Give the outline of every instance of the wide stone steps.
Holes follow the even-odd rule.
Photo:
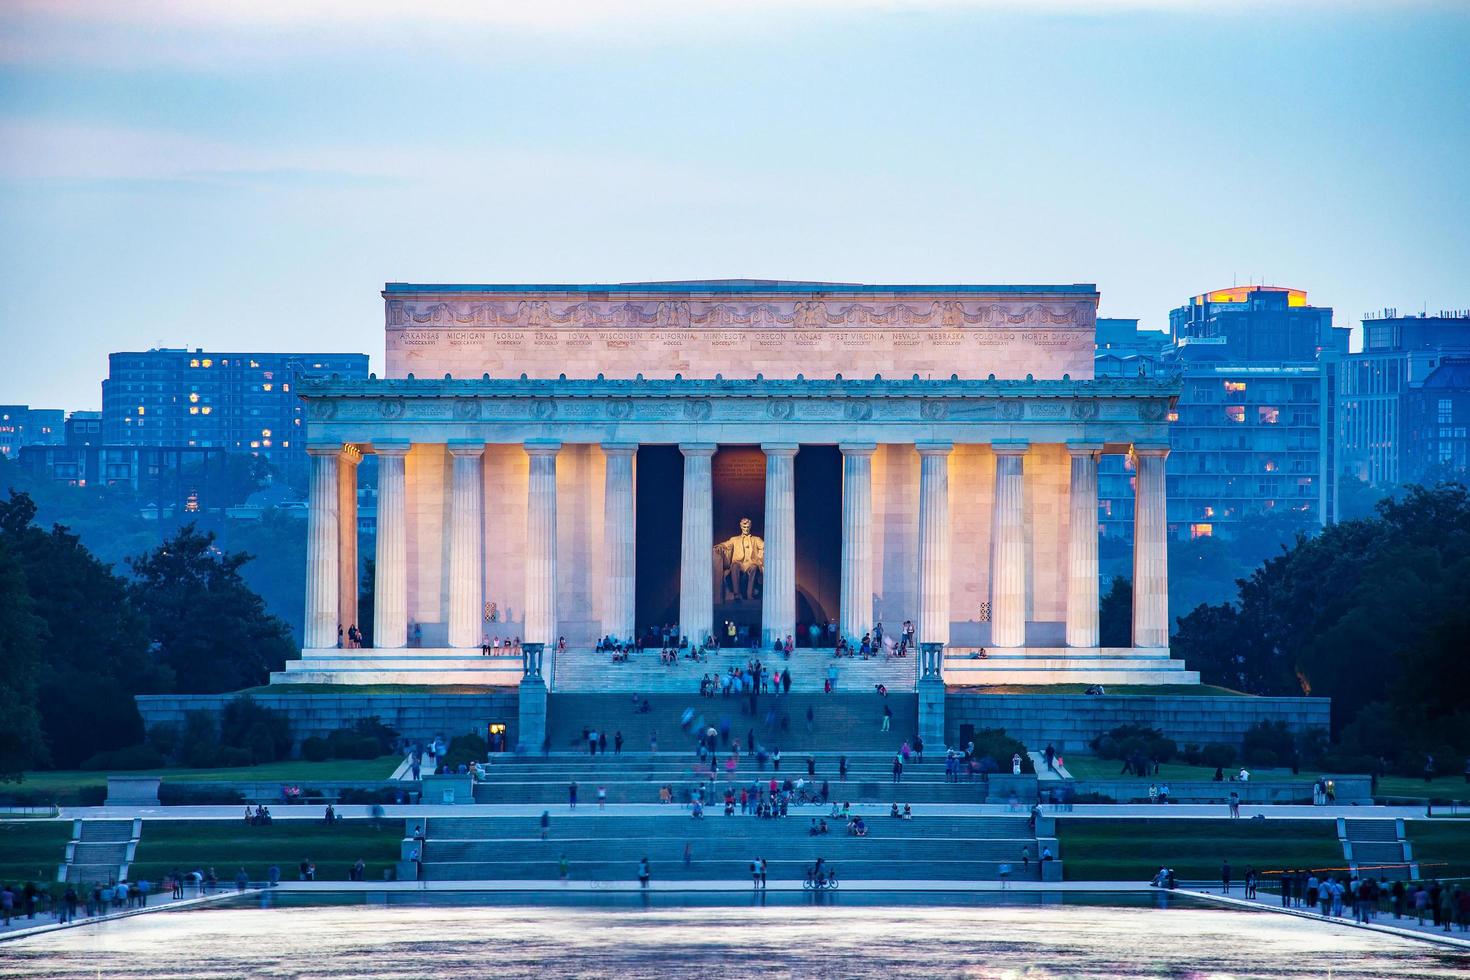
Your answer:
[[[609,815],[579,807],[577,814],[571,816],[565,808],[550,813],[551,834],[616,841],[639,837],[723,837],[754,834],[765,840],[776,838],[806,840],[810,817],[825,817],[832,823],[828,810],[816,810],[779,820],[706,815],[701,821],[691,817],[686,809],[670,806],[650,815]],[[860,811],[877,836],[934,837],[973,840],[999,839],[1012,840],[1030,837],[1026,815],[948,816],[917,815],[913,820],[893,821],[883,813],[864,810]],[[422,825],[432,848],[435,841],[467,841],[476,842],[540,837],[539,817],[434,817],[407,823]],[[879,833],[891,821],[899,830]]]
[[[855,801],[859,800],[907,803],[983,803],[988,801],[984,783],[945,785],[940,782],[905,782],[897,784],[885,781],[850,782],[843,784],[831,783],[830,799]],[[563,784],[526,783],[475,787],[474,802],[484,804],[510,804],[565,805],[568,797],[567,785]],[[621,783],[606,781],[579,782],[579,802],[581,806],[594,805],[597,786],[606,787],[608,803],[653,803],[658,801],[658,783]],[[741,783],[720,781],[716,784],[720,795],[716,803],[705,802],[707,811],[717,805],[723,807],[722,796],[725,788],[732,788],[738,794],[740,787],[749,785],[749,781]],[[682,800],[687,782],[674,782],[677,799]],[[809,803],[806,810],[792,809],[793,814],[811,812]]]
[[[876,837],[889,818],[876,818],[869,824],[874,828],[866,838],[850,837],[839,824],[828,835],[804,836],[798,839],[769,839],[757,829],[743,834],[712,838],[705,834],[697,846],[698,855],[704,860],[747,860],[755,847],[769,860],[807,860],[815,850],[832,860],[915,860],[1019,861],[1023,846],[1032,846],[1032,860],[1035,856],[1034,839],[980,840],[905,837],[890,840]],[[564,854],[571,860],[588,861],[606,858],[610,842],[601,838],[569,838],[553,834],[551,840],[442,841],[432,840],[426,850],[433,864],[511,861],[538,861]],[[638,847],[647,854],[682,858],[684,843],[694,841],[686,836],[639,839]]]
[[[520,656],[482,656],[478,649],[440,648],[369,649],[305,649],[300,659],[287,661],[284,670],[271,673],[271,684],[334,684],[351,685],[374,684],[458,685],[506,687],[518,684],[524,674]]]
[[[1039,864],[1033,860],[1029,869],[1023,873],[1019,856],[1006,862],[956,860],[917,862],[904,859],[860,859],[843,861],[830,858],[816,846],[808,856],[797,860],[766,859],[768,879],[774,881],[800,879],[819,856],[826,857],[844,881],[907,879],[916,880],[997,880],[1005,863],[1010,880],[1039,880]],[[424,866],[424,879],[434,881],[462,880],[529,881],[554,881],[560,873],[557,855],[541,861],[474,863],[431,863]],[[682,848],[660,859],[648,854],[653,878],[659,881],[689,881],[750,879],[749,862],[760,853],[757,846],[748,856],[727,860],[693,860],[686,866],[682,859]],[[569,863],[569,876],[575,880],[634,880],[641,853],[633,845],[626,849],[627,858]]]
[[[947,650],[942,669],[948,686],[1084,684],[1170,684],[1191,685],[1200,683],[1199,672],[1185,669],[1185,661],[1170,659],[1168,648],[1113,648],[1026,647],[1022,648],[989,648],[987,659],[977,659],[978,648],[955,648]]]
[[[568,650],[557,654],[554,666],[554,690],[564,692],[670,693],[681,692],[697,693],[702,676],[725,674],[732,668],[743,668],[756,658],[771,671],[791,669],[792,693],[822,693],[831,666],[837,666],[837,690],[870,690],[880,682],[893,691],[913,691],[917,676],[917,658],[835,658],[828,648],[799,648],[789,660],[769,650],[732,649],[707,652],[703,660],[680,659],[676,664],[661,664],[657,648],[636,651],[628,662],[613,663],[609,654],[586,649]]]
[[[1360,842],[1372,841],[1395,842],[1399,841],[1397,822],[1393,820],[1376,820],[1348,819],[1344,821],[1347,838],[1356,845]]]
[[[78,819],[73,822],[72,840],[67,844],[63,863],[58,869],[57,880],[80,884],[99,882],[108,883],[126,879],[128,869],[143,822],[137,819]]]
[[[89,819],[80,821],[80,833],[77,839],[84,844],[89,844],[127,842],[132,839],[133,829],[133,820],[121,820]]]
[[[1356,863],[1365,864],[1405,863],[1404,849],[1402,844],[1398,842],[1375,842],[1353,841],[1352,846],[1353,858]]]
[[[608,734],[610,743],[614,733],[621,730],[628,750],[649,750],[651,736],[657,734],[660,751],[682,750],[693,745],[692,731],[729,723],[732,739],[739,737],[743,748],[750,736],[769,751],[781,747],[784,756],[811,751],[840,752],[895,752],[905,739],[912,739],[917,728],[917,697],[911,693],[879,697],[871,687],[859,693],[764,695],[758,696],[754,715],[749,714],[749,698],[725,697],[701,698],[696,693],[647,695],[650,712],[637,713],[633,696],[621,694],[552,693],[548,707],[548,733],[552,750],[573,750],[586,747],[582,734],[586,727]],[[889,733],[880,731],[885,703],[893,713]],[[687,729],[680,725],[684,710],[693,709],[696,719]],[[806,709],[813,709],[812,730],[807,732]]]

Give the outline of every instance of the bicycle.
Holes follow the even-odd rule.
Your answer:
[[[838,889],[839,885],[838,878],[835,871],[816,872],[813,868],[808,868],[803,883],[803,889],[817,891]]]

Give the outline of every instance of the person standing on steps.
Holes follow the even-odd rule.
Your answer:
[[[568,791],[569,809],[575,809],[577,804],[577,795],[578,787],[575,779],[569,784]]]
[[[651,878],[651,867],[647,855],[639,860],[638,869],[638,878],[641,888],[646,890],[649,886]]]
[[[615,732],[614,741],[614,745],[615,755],[620,755],[624,740],[621,731],[619,730]]]
[[[814,724],[814,714],[813,707],[809,705],[806,710],[806,730],[809,735],[813,732]]]
[[[902,756],[896,753],[893,760],[892,767],[892,782],[896,784],[900,783],[902,774],[903,766]]]
[[[546,841],[548,838],[550,821],[549,810],[543,810],[540,821],[541,840]]]
[[[846,756],[842,755],[839,759],[839,781],[846,783],[848,772],[848,761]]]
[[[885,703],[883,711],[883,715],[880,732],[890,732],[893,714],[889,706]]]

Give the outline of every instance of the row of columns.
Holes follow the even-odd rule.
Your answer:
[[[335,647],[340,624],[356,622],[356,448],[309,449],[312,459],[308,527],[306,647]],[[991,589],[991,646],[1003,648],[1024,646],[1027,604],[1024,466],[1028,443],[996,441]],[[483,594],[482,442],[451,442],[452,472],[449,538],[449,644],[469,649],[480,643]],[[1133,641],[1139,647],[1167,646],[1167,556],[1164,469],[1166,446],[1134,446],[1136,488]],[[952,442],[917,443],[920,460],[917,629],[920,642],[948,644],[950,616],[949,460]],[[679,617],[681,632],[695,641],[713,633],[712,443],[680,444],[684,462]],[[634,468],[637,444],[607,443],[605,452],[603,633],[630,638],[635,630],[636,522]],[[405,444],[378,443],[379,485],[374,623],[375,647],[396,649],[407,645]],[[530,461],[526,554],[525,641],[555,644],[557,576],[556,441],[530,441],[523,445]],[[762,630],[765,643],[795,634],[795,444],[762,444],[766,456],[765,549]],[[1098,646],[1097,465],[1101,444],[1070,444],[1070,527],[1092,531],[1068,535],[1066,643],[1074,647]],[[840,630],[850,638],[869,631],[872,589],[872,443],[843,443]]]

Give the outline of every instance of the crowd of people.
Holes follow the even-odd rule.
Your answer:
[[[1313,871],[1301,869],[1275,874],[1282,907],[1312,911],[1329,918],[1351,918],[1358,923],[1371,923],[1390,916],[1397,922],[1412,918],[1421,926],[1428,922],[1434,928],[1450,932],[1456,927],[1462,932],[1470,932],[1470,888],[1462,883],[1441,882],[1435,879],[1408,881],[1397,879],[1391,882],[1384,875],[1323,873],[1320,877]],[[1222,888],[1228,892],[1229,878],[1222,876]],[[1254,869],[1247,869],[1247,881],[1254,875]],[[1245,897],[1256,897],[1252,888]]]

